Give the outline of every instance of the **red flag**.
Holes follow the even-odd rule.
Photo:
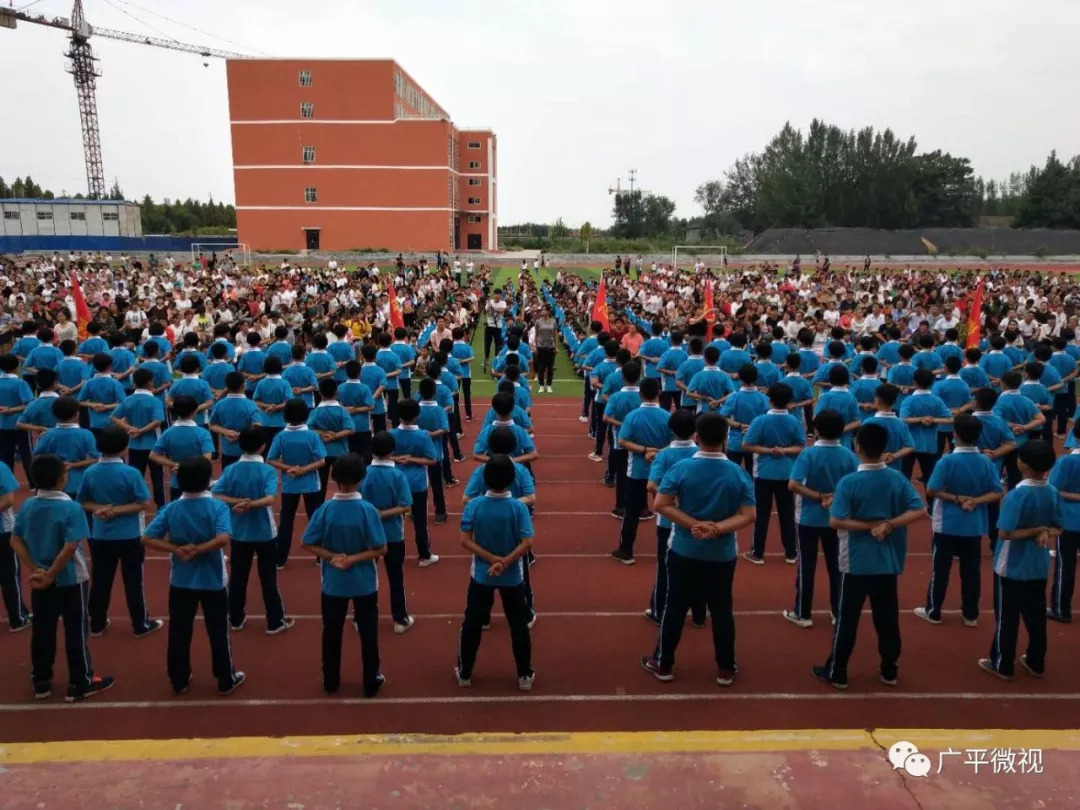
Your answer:
[[[606,280],[602,278],[598,289],[591,316],[591,321],[599,321],[605,331],[610,330],[610,326],[606,296]]]
[[[980,280],[968,311],[967,332],[966,348],[978,348],[980,341],[980,320],[983,301],[983,279]]]
[[[710,342],[713,338],[713,330],[716,319],[716,315],[714,311],[714,302],[712,280],[710,279],[706,287],[704,303],[706,313],[705,318],[707,326],[706,333],[706,342]]]
[[[390,310],[390,323],[393,328],[404,328],[404,321],[402,311],[398,302],[394,286],[391,279],[388,288],[388,294]]]
[[[75,306],[75,318],[78,330],[79,340],[84,340],[88,338],[87,326],[91,317],[90,311],[82,291],[81,286],[74,270],[71,270],[70,283]]]

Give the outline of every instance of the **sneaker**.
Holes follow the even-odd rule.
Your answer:
[[[489,630],[491,627],[491,622],[490,620],[482,626],[482,630],[485,631]]]
[[[589,417],[583,415],[579,417],[579,422],[584,423],[590,422],[589,421]]]
[[[634,565],[636,561],[633,555],[619,548],[617,548],[611,552],[611,557],[625,565]]]
[[[925,607],[917,607],[913,610],[913,614],[927,622],[933,625],[941,625],[942,623],[940,616],[936,618],[930,615]]]
[[[456,438],[459,439],[463,438],[465,436],[464,432],[457,432],[456,434]]]
[[[967,627],[974,628],[978,626],[978,618],[970,619],[964,618],[962,621],[963,625]]]
[[[400,635],[406,633],[415,623],[415,619],[409,615],[403,623],[394,622],[394,633]]]
[[[440,561],[440,557],[438,555],[432,554],[426,558],[421,558],[418,563],[419,567],[424,568],[429,567],[436,564]]]
[[[470,423],[474,421],[474,419],[472,415],[468,415],[464,418],[467,423]]]
[[[835,627],[837,623],[837,619],[836,616],[831,616],[831,627]]]
[[[622,520],[624,518],[625,510],[621,508],[616,508],[610,511],[610,516],[618,520]]]
[[[829,685],[838,690],[845,690],[849,687],[847,681],[842,681],[834,680],[830,675],[829,668],[822,666],[813,666],[811,669],[812,675],[819,680]]]
[[[246,617],[237,624],[230,623],[230,629],[234,632],[239,632],[243,631],[246,625]]]
[[[134,634],[135,638],[139,639],[144,638],[160,630],[164,627],[164,621],[160,619],[152,619],[148,621],[146,628],[142,631]]]
[[[813,621],[809,618],[801,618],[792,610],[783,610],[782,613],[783,617],[793,624],[801,628],[807,629],[813,627]]]
[[[601,480],[604,487],[611,489],[615,488],[616,485],[614,479],[606,479]],[[621,520],[621,515],[620,518]]]
[[[295,625],[295,619],[291,617],[285,617],[282,623],[275,628],[266,630],[266,635],[276,635],[287,631]]]
[[[228,687],[224,689],[219,688],[218,692],[219,696],[228,696],[234,692],[245,682],[246,678],[245,672],[240,671],[235,672],[232,684]]]
[[[1029,663],[1027,659],[1027,654],[1019,656],[1019,662],[1024,669],[1032,676],[1036,678],[1041,679],[1045,677],[1045,671],[1041,672],[1035,670]]]
[[[886,686],[894,688],[898,686],[898,675],[891,678],[886,677],[884,674],[879,673],[879,679],[882,684]]]
[[[439,525],[444,524],[448,522],[448,516],[445,514],[436,514],[434,517],[434,523]]]
[[[798,557],[785,557],[785,563],[791,565],[795,565],[798,561]]]
[[[731,687],[739,670],[737,668],[733,670],[720,670],[716,679],[716,685],[723,687]]]
[[[1014,676],[1004,674],[997,670],[989,658],[980,658],[977,663],[980,669],[987,673],[1005,681],[1011,681]]]
[[[465,457],[464,456],[459,454],[460,455],[454,456],[453,460],[458,463],[462,463],[466,461]]]
[[[1057,622],[1068,624],[1072,623],[1071,616],[1065,616],[1055,612],[1051,609],[1047,609],[1047,619]],[[13,630],[13,632],[17,632],[17,630]]]
[[[324,693],[328,696],[332,696],[336,694],[339,690],[340,686],[328,686],[324,683],[323,688]]]
[[[643,612],[643,616],[648,620],[658,626],[662,624],[661,616],[657,615],[651,608],[647,609]]]
[[[114,678],[110,676],[94,676],[88,686],[82,687],[69,686],[67,692],[65,700],[69,703],[79,702],[109,689],[114,685]]]
[[[386,681],[386,677],[381,673],[376,676],[374,687],[364,689],[364,697],[370,699],[376,697]]]
[[[663,668],[654,656],[644,656],[641,660],[641,666],[658,680],[664,682],[669,682],[674,680],[674,676],[670,668]]]
[[[178,689],[174,689],[174,694],[178,696],[186,694],[189,690],[193,679],[193,675],[189,675],[188,679],[184,686]]]
[[[10,633],[17,633],[22,632],[28,629],[32,626],[33,613],[29,613],[21,624],[10,625],[9,630]]]
[[[520,691],[531,691],[535,680],[535,673],[525,676],[518,677],[518,686]]]
[[[594,452],[592,452],[587,457],[590,461],[597,462],[602,462],[604,457]]]
[[[639,514],[639,521],[647,521],[652,519],[656,516],[652,511],[646,510]]]
[[[285,564],[278,564],[275,569],[279,572],[285,570]],[[320,560],[316,560],[316,564],[318,564]]]
[[[460,480],[452,477],[443,482],[446,487],[454,487],[460,484]]]
[[[111,619],[106,619],[105,626],[100,630],[95,631],[91,630],[89,634],[91,638],[96,638],[103,637],[111,624]]]
[[[537,614],[534,612],[531,617],[526,627],[530,630],[532,630],[536,623],[537,619]]]
[[[553,393],[553,389],[550,385],[546,387],[546,391],[548,394],[552,394]]]
[[[472,686],[471,677],[463,677],[459,667],[455,667],[454,672],[458,687],[467,688]]]
[[[755,565],[764,565],[765,563],[764,558],[754,556],[751,551],[747,551],[742,554],[742,557],[751,563]]]
[[[45,700],[51,697],[51,684],[47,682],[33,683],[33,694],[35,700]]]

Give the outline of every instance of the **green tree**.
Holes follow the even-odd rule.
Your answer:
[[[0,177],[0,198],[7,198],[11,196],[10,189],[2,177]]]
[[[1053,151],[1041,171],[1032,168],[1027,181],[1025,198],[1018,207],[1015,223],[1015,227],[1080,228],[1080,156],[1076,156],[1068,163],[1063,163]]]
[[[611,229],[611,236],[630,239],[647,238],[667,235],[672,229],[672,219],[675,209],[675,203],[667,197],[644,193],[638,189],[631,192],[620,192],[615,195],[613,214],[614,223]]]
[[[590,222],[586,221],[581,226],[579,230],[579,236],[584,244],[585,252],[589,253],[589,245],[593,235],[593,228]]]
[[[570,229],[565,224],[562,218],[560,216],[550,227],[549,235],[552,239],[569,237],[570,233]]]

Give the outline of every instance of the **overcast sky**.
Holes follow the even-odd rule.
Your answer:
[[[921,149],[941,149],[971,158],[976,172],[995,179],[1043,160],[1053,147],[1066,157],[1080,152],[1080,51],[1076,47],[1080,5],[1076,0],[913,0],[889,4],[852,0],[721,2],[711,0],[366,0],[83,0],[91,24],[259,55],[396,59],[461,126],[492,127],[499,137],[499,224],[527,221],[610,224],[609,188],[635,168],[639,187],[674,198],[679,216],[695,216],[694,189],[703,180],[718,177],[738,156],[760,148],[788,119],[804,130],[815,115],[847,129],[869,124],[916,137]],[[234,198],[224,63],[128,43],[94,40],[103,73],[97,88],[106,178],[117,178],[128,196]],[[57,30],[22,24],[16,32],[0,28],[2,133],[0,176],[26,175],[58,193],[86,191],[81,135],[72,78],[64,72],[65,37]],[[38,0],[31,9],[49,16],[69,16],[70,0]]]

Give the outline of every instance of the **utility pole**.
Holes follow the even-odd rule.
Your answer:
[[[629,178],[630,194],[633,195],[635,182],[636,178],[637,170],[632,168],[628,170]]]

